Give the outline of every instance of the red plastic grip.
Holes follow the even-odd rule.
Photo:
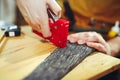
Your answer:
[[[33,30],[34,33],[44,38],[45,39],[49,40],[51,42],[58,47],[62,48],[66,47],[67,43],[67,39],[69,26],[69,21],[62,19],[58,19],[57,21],[53,23],[51,22],[49,22],[50,29],[52,33],[52,36],[50,37],[45,38],[42,34],[42,33],[39,32],[35,30]]]

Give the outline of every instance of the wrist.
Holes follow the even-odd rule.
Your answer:
[[[108,43],[111,49],[111,56],[115,56],[119,55],[120,49],[120,36],[119,38],[118,36],[108,41]]]

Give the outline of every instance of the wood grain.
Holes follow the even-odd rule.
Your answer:
[[[39,64],[47,58],[56,48],[53,44],[46,42],[41,42],[40,38],[34,34],[30,31],[29,30],[28,25],[27,27],[23,27],[22,33],[23,34],[19,37],[6,38],[8,39],[4,46],[3,50],[0,53],[0,80],[21,80],[27,76],[35,70]],[[106,54],[98,52],[95,52],[88,56],[79,64],[65,76],[61,79],[64,80],[95,80],[115,70],[120,68],[120,59],[106,55]]]
[[[62,78],[76,66],[83,60],[91,53],[95,50],[94,49],[89,47],[85,45],[80,45],[76,43],[72,43],[74,44],[68,42],[67,47],[63,48],[58,48],[54,51],[35,69],[30,75],[23,79],[26,80],[60,80]]]
[[[3,48],[6,41],[6,38],[4,34],[4,30],[3,32],[0,28],[0,52],[1,52]]]

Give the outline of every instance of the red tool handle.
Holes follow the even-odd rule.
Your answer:
[[[58,47],[62,48],[66,47],[67,42],[68,30],[69,26],[69,22],[63,19],[59,19],[53,23],[49,22],[50,29],[52,33],[52,36],[50,37],[45,38],[42,34],[42,33],[39,32],[35,30],[33,30],[33,32],[42,37],[48,40],[54,44]]]

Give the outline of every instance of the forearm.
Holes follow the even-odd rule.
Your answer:
[[[120,37],[116,37],[108,41],[109,46],[110,44],[111,50],[111,56],[119,56],[120,54]]]

